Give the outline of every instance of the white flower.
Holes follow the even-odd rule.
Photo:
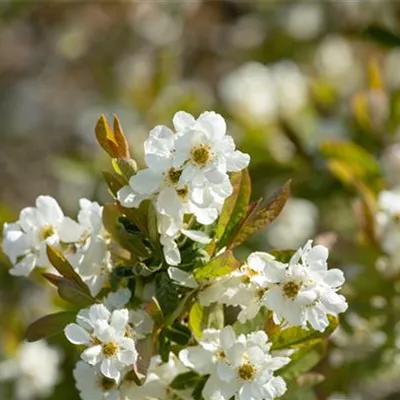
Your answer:
[[[198,346],[188,348],[181,351],[179,356],[183,364],[201,374],[210,374],[202,393],[205,400],[228,400],[233,397],[237,400],[246,400],[250,399],[259,400],[271,400],[283,395],[286,390],[286,384],[282,378],[274,376],[274,372],[290,362],[290,357],[271,357],[267,334],[261,330],[248,335],[240,335],[237,339],[232,327],[228,326],[219,331],[215,330],[206,330]]]
[[[15,400],[32,400],[38,397],[47,397],[51,395],[55,386],[59,380],[59,366],[61,359],[61,353],[56,349],[49,347],[45,341],[39,341],[32,343],[22,342],[14,358],[0,363],[0,381],[11,380],[15,380]]]
[[[194,214],[199,223],[208,224],[214,222],[218,215],[218,211],[222,206],[224,198],[230,194],[230,184],[227,176],[221,187],[210,186],[205,193],[204,189],[200,194],[191,190],[187,182],[181,178],[183,171],[183,164],[176,161],[176,151],[175,147],[177,135],[165,126],[158,126],[151,131],[145,143],[145,159],[148,168],[140,171],[130,179],[129,185],[122,188],[118,193],[118,200],[126,207],[138,207],[144,199],[154,198],[157,213],[171,217],[179,225],[183,224],[183,214]]]
[[[110,292],[104,300],[103,303],[106,308],[111,312],[118,309],[124,308],[129,301],[131,297],[131,292],[129,289],[125,288],[121,288],[114,292]]]
[[[159,214],[158,217],[158,229],[160,233],[160,242],[163,247],[163,251],[166,262],[170,265],[179,265],[181,261],[181,254],[176,240],[183,234],[190,239],[199,243],[206,244],[211,240],[208,235],[201,231],[192,230],[184,228],[184,224],[176,224],[174,220],[168,216]]]
[[[204,112],[195,120],[193,116],[180,110],[173,118],[173,123],[178,134],[175,145],[174,166],[180,166],[184,165],[182,174],[180,178],[180,182],[194,188],[204,188],[197,195],[198,199],[203,198],[201,203],[207,203],[207,197],[221,196],[226,199],[231,193],[232,189],[226,172],[240,171],[248,166],[250,160],[250,156],[235,149],[235,145],[232,137],[226,135],[226,123],[222,116],[214,112]]]
[[[16,276],[28,276],[35,267],[49,267],[50,265],[46,252],[46,245],[58,246],[61,243],[73,243],[79,240],[84,230],[78,223],[67,217],[65,217],[56,200],[49,196],[39,196],[36,200],[36,207],[29,207],[22,210],[19,219],[16,223],[9,224],[5,224],[3,234],[3,250],[13,264],[13,268],[9,272]]]
[[[342,313],[348,308],[344,297],[336,293],[344,282],[343,272],[338,269],[327,269],[328,249],[321,245],[313,246],[310,240],[303,249],[299,249],[287,265],[277,261],[266,261],[263,275],[258,278],[259,286],[265,291],[261,301],[266,308],[273,311],[274,318],[276,323],[286,322],[290,325],[307,327],[308,321],[315,330],[324,331],[329,324],[328,314],[335,315]]]
[[[85,230],[76,246],[75,254],[71,255],[68,259],[77,270],[77,271],[89,288],[92,295],[95,296],[99,293],[109,279],[109,275],[112,268],[111,255],[109,248],[110,239],[102,223],[102,212],[103,208],[97,203],[82,198],[79,203],[80,209],[78,216],[78,221]]]
[[[138,386],[130,380],[124,380],[121,386],[121,400],[151,400],[149,399],[165,400],[174,398],[175,393],[169,386],[173,379],[179,374],[188,371],[173,353],[171,353],[167,363],[162,363],[160,356],[156,356],[152,357],[145,383],[141,386]],[[179,399],[190,399],[181,392],[179,392]]]
[[[65,334],[68,340],[73,344],[84,345],[87,347],[81,355],[83,360],[92,365],[96,365],[100,364],[100,370],[103,375],[118,382],[121,377],[121,372],[126,366],[135,364],[137,357],[134,340],[125,334],[130,333],[131,328],[128,324],[129,318],[129,311],[126,309],[122,309],[111,312],[102,304],[96,304],[87,309],[81,311],[77,317],[77,323],[67,325],[65,329]]]
[[[73,372],[74,377],[76,382],[76,386],[80,393],[81,400],[120,400],[119,390],[116,381],[105,376],[101,372],[99,366],[92,366],[82,361],[78,361]]]

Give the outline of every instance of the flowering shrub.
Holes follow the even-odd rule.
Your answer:
[[[35,268],[43,268],[43,276],[57,288],[60,298],[72,304],[64,311],[43,317],[27,329],[27,341],[36,341],[64,331],[67,340],[80,348],[81,354],[73,373],[82,399],[203,399],[208,400],[296,398],[298,393],[323,379],[321,375],[308,373],[323,357],[327,338],[338,326],[338,315],[347,309],[346,299],[338,293],[345,280],[339,269],[328,269],[328,248],[309,241],[300,249],[251,253],[246,261],[239,259],[234,250],[254,234],[274,221],[283,209],[290,193],[288,181],[269,201],[257,200],[251,203],[251,184],[247,168],[251,158],[237,149],[222,116],[214,112],[204,112],[197,119],[181,110],[173,118],[174,129],[158,126],[151,130],[144,146],[146,168],[138,170],[136,162],[130,157],[129,146],[116,116],[112,130],[104,116],[100,117],[95,129],[98,142],[111,158],[113,172],[103,173],[114,200],[102,206],[82,198],[77,221],[65,217],[56,200],[48,196],[38,196],[35,207],[23,208],[18,221],[4,226],[3,250],[13,264],[10,274],[27,277]]]

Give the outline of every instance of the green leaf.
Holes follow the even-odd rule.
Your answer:
[[[162,272],[157,274],[156,281],[156,297],[159,305],[160,305],[164,315],[172,314],[177,308],[179,304],[179,292],[177,288],[166,272]]]
[[[193,333],[199,339],[202,335],[202,325],[204,314],[204,310],[200,303],[197,300],[192,306],[190,310],[189,317],[189,326]]]
[[[191,338],[191,333],[190,329],[176,321],[175,321],[173,325],[166,328],[165,331],[165,335],[172,341],[180,345],[187,345],[189,341]]]
[[[362,32],[363,36],[389,48],[398,47],[400,46],[400,36],[382,27],[376,25],[372,25],[367,28]]]
[[[337,140],[326,140],[320,144],[320,153],[329,160],[334,160],[339,165],[344,166],[347,171],[349,176],[361,179],[373,178],[380,177],[381,173],[379,164],[375,157],[374,157],[361,147],[352,142]]]
[[[142,258],[149,258],[149,252],[143,242],[139,231],[130,230],[125,223],[121,222],[121,218],[124,218],[117,204],[113,203],[108,203],[104,205],[103,210],[102,218],[105,229],[109,232],[121,247],[129,251],[135,255]],[[126,218],[127,222],[130,223],[130,220]],[[136,228],[136,224],[132,226]]]
[[[204,266],[199,268],[194,271],[194,275],[197,281],[203,281],[220,277],[225,275],[236,269],[240,266],[240,262],[234,258],[232,251],[228,250],[218,256],[213,258]]]
[[[122,177],[103,170],[102,174],[105,181],[107,185],[109,190],[113,197],[117,198],[117,194],[120,189],[124,186],[125,186],[125,183]]]
[[[251,183],[250,176],[247,169],[243,171],[234,173],[231,176],[231,181],[233,188],[233,194],[227,199],[226,199],[217,224],[215,235],[215,239],[218,244],[218,248],[224,247],[228,242],[230,237],[237,226],[246,214],[247,208],[250,200],[251,192]]]
[[[168,362],[169,358],[169,354],[171,350],[171,345],[170,341],[167,336],[165,331],[164,329],[160,332],[159,337],[159,353],[161,358],[163,362]]]
[[[67,311],[48,315],[39,319],[30,325],[27,330],[25,336],[28,342],[33,342],[56,335],[63,332],[66,325],[75,321],[76,316],[76,312]]]
[[[202,392],[207,381],[209,377],[209,375],[204,375],[206,376],[202,376],[192,393],[192,396],[193,400],[203,400]]]
[[[47,244],[47,255],[50,261],[53,266],[63,277],[72,282],[78,287],[80,288],[82,293],[86,293],[90,297],[90,293],[88,287],[83,281],[81,277],[76,273],[74,269],[62,253],[61,253],[53,247]]]
[[[277,191],[269,201],[265,203],[261,199],[248,207],[247,213],[236,230],[232,235],[227,248],[233,248],[243,243],[256,232],[270,224],[278,217],[290,195],[290,181],[289,181],[278,191]]]
[[[289,381],[298,377],[302,374],[312,369],[316,365],[318,364],[325,354],[326,350],[326,342],[322,340],[313,341],[311,345],[304,345],[291,356],[291,362],[284,367],[279,370],[279,375],[287,381]]]
[[[182,373],[176,376],[170,384],[169,386],[173,389],[178,390],[183,390],[191,388],[198,384],[202,377],[200,375],[193,371],[189,371],[189,372]]]
[[[119,204],[117,205],[122,214],[128,218],[142,233],[145,237],[150,239],[148,228],[148,217],[149,207],[151,202],[148,200],[146,200],[141,202],[140,206],[137,208],[126,208]]]
[[[293,327],[282,330],[278,332],[271,337],[270,338],[272,342],[272,349],[276,350],[293,347],[300,345],[308,341],[323,338],[330,336],[333,331],[337,328],[338,324],[338,318],[334,316],[328,315],[329,325],[324,332],[317,331],[310,327],[308,330],[297,327]]]
[[[96,303],[96,299],[91,296],[89,292],[85,291],[73,281],[59,276],[48,273],[41,274],[50,282],[57,287],[60,297],[66,301],[79,307],[84,308]]]
[[[157,213],[153,204],[154,203],[150,203],[148,209],[147,228],[150,242],[152,243],[155,250],[160,256],[162,253],[162,249],[160,243],[158,230],[158,226]]]

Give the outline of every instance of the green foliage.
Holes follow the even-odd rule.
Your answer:
[[[225,202],[218,221],[215,233],[215,236],[213,245],[220,249],[226,246],[232,234],[237,227],[239,223],[245,216],[250,199],[251,193],[251,182],[248,170],[246,170],[234,173],[231,176],[231,181],[233,188],[233,193]]]
[[[41,318],[35,322],[30,325],[27,330],[25,336],[28,342],[33,342],[56,335],[62,333],[66,325],[75,321],[76,316],[76,312],[68,311],[54,313]]]
[[[194,275],[197,281],[204,281],[221,277],[236,269],[240,266],[240,262],[234,258],[232,251],[228,250],[221,254],[211,259],[209,263],[200,268],[199,268],[194,271]]]
[[[54,285],[55,285],[61,298],[71,303],[81,307],[85,307],[95,303],[97,301],[91,295],[87,286],[62,254],[52,246],[47,246],[47,255],[51,263],[54,267],[61,275],[61,277],[48,273],[43,273],[43,276]]]
[[[299,327],[293,327],[280,330],[272,336],[270,338],[272,342],[272,349],[279,350],[284,348],[288,348],[295,347],[309,341],[312,341],[317,339],[326,338],[337,328],[338,324],[338,317],[328,316],[330,324],[325,330],[324,332],[317,331],[310,327],[307,329],[303,329]]]
[[[290,195],[290,182],[287,182],[280,190],[276,192],[270,200],[266,202],[260,200],[251,204],[248,208],[245,216],[241,221],[238,227],[232,235],[228,245],[229,248],[233,248],[241,244],[258,231],[273,222],[278,217]]]
[[[199,339],[202,335],[202,330],[203,324],[202,324],[204,316],[204,310],[200,303],[197,300],[192,306],[190,310],[189,317],[189,326],[194,335]]]
[[[179,304],[179,300],[180,294],[176,286],[170,278],[166,272],[162,272],[157,275],[155,284],[156,296],[157,300],[164,314],[167,315],[175,311]]]

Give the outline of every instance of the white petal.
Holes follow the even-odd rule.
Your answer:
[[[175,267],[169,267],[167,271],[170,278],[181,285],[187,287],[192,288],[196,288],[199,286],[198,285],[192,274]]]
[[[120,367],[120,363],[115,359],[110,358],[112,359],[107,358],[102,361],[100,369],[101,369],[102,374],[109,378],[114,380],[119,381],[120,375],[121,375],[119,367]]]
[[[112,313],[110,325],[119,333],[124,334],[126,325],[128,321],[129,317],[129,313],[127,309],[123,309],[121,310],[116,310]]]
[[[183,217],[184,210],[181,198],[178,195],[175,189],[171,187],[167,187],[161,191],[157,199],[156,207],[158,212],[169,216],[176,221],[180,221]]]
[[[213,358],[213,353],[204,349],[199,346],[194,347],[190,347],[179,352],[179,358],[184,365],[189,368],[193,369],[201,374],[208,374],[213,364],[212,360]]]
[[[59,239],[63,242],[68,243],[77,242],[84,233],[86,229],[81,225],[75,221],[68,217],[64,217],[58,229]]]
[[[50,196],[39,196],[36,200],[36,206],[38,210],[41,217],[45,223],[54,224],[61,222],[64,217],[63,212],[55,199]]]
[[[240,171],[246,168],[249,164],[250,160],[250,156],[237,150],[236,151],[230,154],[229,155],[226,160],[227,162],[227,170],[230,172],[235,172]]]
[[[210,126],[212,130],[212,137],[215,141],[217,140],[221,140],[226,133],[226,129],[227,129],[225,120],[224,119],[221,115],[212,111],[211,112],[207,111],[199,115],[198,122],[202,123],[207,122],[207,126]]]
[[[108,321],[111,315],[110,311],[102,304],[95,304],[90,307],[89,311],[89,315],[90,319],[93,323],[98,321],[99,320],[104,320]]]
[[[182,111],[176,112],[173,118],[173,124],[177,132],[183,132],[187,129],[191,127],[195,122],[195,121],[194,117],[190,114],[186,112]]]
[[[202,244],[208,244],[211,240],[209,236],[205,233],[201,231],[192,230],[188,230],[182,229],[181,232],[186,236],[192,240],[196,242],[198,242]]]
[[[225,382],[229,382],[230,381],[234,378],[236,374],[234,369],[230,366],[224,362],[219,362],[217,365],[217,372],[219,379],[220,379]]]
[[[35,255],[33,254],[28,254],[18,263],[11,269],[10,268],[9,273],[13,276],[28,276],[35,267],[36,266],[36,262],[37,260]]]
[[[168,247],[164,246],[163,249],[163,253],[166,261],[168,265],[179,265],[181,261],[181,257],[179,249],[174,247]]]
[[[221,345],[224,349],[228,349],[233,346],[236,342],[236,335],[231,326],[227,326],[221,330],[220,335],[220,341]]]
[[[136,193],[149,195],[152,194],[158,190],[161,184],[164,180],[164,176],[162,174],[154,172],[154,171],[148,168],[143,170],[138,171],[137,174],[131,177],[129,183],[131,187]]]
[[[345,282],[345,278],[343,273],[341,270],[337,269],[332,269],[327,271],[326,275],[324,277],[324,282],[329,286],[333,288],[335,288],[339,287]]]
[[[90,340],[90,336],[87,331],[77,324],[73,323],[71,323],[66,326],[64,330],[65,335],[70,342],[74,344],[89,344],[91,339]]]
[[[35,229],[40,228],[41,223],[38,210],[32,207],[28,207],[21,210],[19,217],[19,222],[22,228],[25,232],[27,232],[32,229]]]
[[[97,345],[95,346],[89,347],[83,351],[82,355],[81,353],[81,358],[85,361],[91,365],[95,365],[99,362],[101,354],[102,349],[102,345]]]
[[[135,193],[129,185],[127,185],[123,187],[117,192],[117,197],[119,202],[125,207],[130,208],[135,208],[139,207],[140,203],[146,198],[146,195],[141,195],[137,193]]]

